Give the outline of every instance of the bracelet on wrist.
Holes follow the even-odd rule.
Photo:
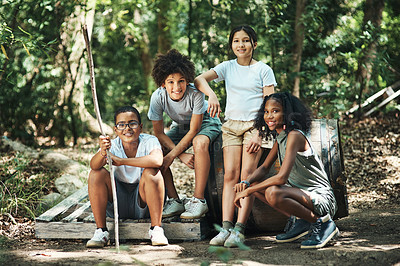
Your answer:
[[[106,153],[103,155],[100,151],[100,155],[105,158],[107,158],[107,153]]]
[[[248,180],[243,180],[239,183],[243,183],[247,185],[248,188],[250,186],[250,182],[246,181]]]

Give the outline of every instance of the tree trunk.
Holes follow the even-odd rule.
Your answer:
[[[100,133],[98,122],[87,110],[84,103],[84,91],[85,85],[84,81],[88,72],[86,56],[84,55],[85,47],[84,39],[81,30],[81,22],[84,20],[88,27],[89,35],[91,34],[94,22],[95,4],[96,4],[95,0],[89,0],[87,6],[87,13],[82,7],[78,6],[76,7],[75,16],[68,19],[65,24],[65,28],[61,29],[61,37],[60,47],[64,58],[61,62],[63,66],[66,76],[65,84],[61,92],[59,105],[66,105],[71,118],[71,122],[70,129],[72,133],[75,145],[77,142],[78,134],[76,126],[76,122],[75,115],[78,115],[82,122],[82,123],[86,125],[89,132],[96,133]],[[113,128],[103,123],[103,128],[106,134],[111,135],[113,134]],[[71,49],[67,49],[67,47],[72,47]],[[76,110],[73,109],[76,105]]]
[[[188,31],[187,35],[188,39],[188,56],[191,57],[191,52],[192,46],[191,42],[192,42],[191,36],[192,30],[192,15],[193,11],[192,0],[189,0],[189,4],[188,21]]]
[[[142,38],[140,39],[139,48],[140,60],[141,60],[144,77],[144,83],[145,89],[148,95],[150,96],[152,92],[152,90],[149,86],[153,64],[152,63],[152,55],[151,57],[149,46],[150,48],[150,40],[146,31],[142,31]],[[140,25],[142,22],[142,16],[139,9],[136,9],[135,12],[134,16],[134,20],[135,24]]]
[[[300,97],[300,75],[302,55],[304,39],[304,25],[301,19],[305,11],[306,0],[296,0],[296,6],[295,29],[294,37],[293,58],[293,64],[292,71],[295,75],[294,79],[293,88],[292,94],[297,97]]]
[[[158,4],[157,22],[158,32],[158,52],[161,53],[166,53],[170,48],[171,50],[171,40],[170,31],[168,25],[168,19],[167,14],[169,10],[170,6],[170,1],[168,0],[160,0]]]
[[[367,29],[369,21],[373,25],[372,40],[368,41],[367,46],[362,50],[362,55],[358,62],[358,68],[356,74],[356,84],[359,89],[358,102],[359,107],[357,115],[359,119],[361,116],[361,111],[362,97],[364,93],[368,92],[372,73],[373,63],[376,57],[377,47],[377,41],[380,30],[382,19],[382,14],[384,7],[384,0],[366,0],[364,10],[364,14],[362,31],[368,30]]]

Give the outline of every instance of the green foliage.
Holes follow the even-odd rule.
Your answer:
[[[150,75],[153,60],[163,44],[167,44],[190,56],[199,74],[226,60],[235,58],[228,45],[228,37],[231,29],[240,24],[248,24],[254,27],[258,35],[258,46],[255,53],[255,58],[268,64],[273,68],[278,84],[277,91],[292,91],[294,77],[300,75],[301,98],[310,105],[316,116],[338,118],[348,109],[381,89],[394,83],[400,79],[400,13],[397,1],[393,0],[386,1],[381,28],[376,28],[370,23],[364,23],[364,1],[324,0],[308,1],[301,21],[305,26],[301,73],[292,73],[296,1],[282,0],[264,0],[234,1],[228,0],[210,1],[198,0],[169,2],[165,0],[146,1],[142,0],[96,0],[92,42],[98,98],[103,120],[112,123],[114,109],[122,105],[134,105],[141,111],[146,131],[151,130],[151,124],[146,118],[151,93],[156,89]],[[78,116],[78,106],[69,100],[75,96],[73,91],[68,91],[65,86],[71,82],[71,66],[79,61],[67,61],[74,48],[73,43],[63,43],[65,34],[72,34],[74,26],[67,23],[79,14],[79,8],[85,12],[86,2],[64,0],[14,1],[5,0],[0,7],[0,91],[0,134],[7,133],[10,137],[32,144],[37,136],[52,137],[60,146],[73,137],[83,137],[89,134]],[[360,98],[356,77],[359,62],[365,55],[367,46],[374,42],[377,46],[377,52],[373,58],[369,88]],[[88,74],[86,73],[84,88],[86,109],[94,116],[94,111]],[[211,86],[216,92],[224,109],[226,103],[226,93],[223,82],[216,83],[212,82]],[[393,105],[388,105],[388,109],[393,110]],[[70,38],[79,38],[79,34]]]
[[[228,263],[231,258],[233,257],[233,253],[227,248],[219,246],[211,246],[208,248],[208,252],[213,253],[215,253],[219,259],[225,263]],[[238,248],[241,250],[247,251],[250,250],[250,247],[249,247],[243,243],[238,243]],[[217,224],[214,224],[214,228],[218,231],[220,232],[222,229],[222,227]],[[202,265],[209,265],[209,263],[207,262],[203,262]]]
[[[34,160],[20,153],[8,152],[7,153],[1,152],[0,155],[1,160],[0,167],[0,198],[2,199],[0,202],[0,213],[8,213],[14,216],[20,216],[34,218],[43,212],[40,206],[40,200],[44,195],[49,193],[57,173],[48,169],[44,169],[36,164],[35,164]]]
[[[59,92],[66,74],[55,66],[55,57],[57,53],[57,43],[60,34],[59,30],[64,18],[72,12],[76,4],[69,1],[18,1],[4,1],[0,9],[0,21],[1,43],[5,48],[8,60],[4,54],[0,54],[0,62],[2,67],[0,74],[0,86],[2,90],[0,97],[0,104],[2,108],[0,115],[0,133],[2,134],[6,131],[14,138],[18,138],[28,143],[33,144],[34,131],[41,135],[47,135],[46,125],[57,119],[63,120],[60,124],[67,124],[64,117],[56,115]],[[57,130],[67,131],[66,127]]]

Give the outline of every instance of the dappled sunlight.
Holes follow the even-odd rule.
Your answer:
[[[12,251],[15,256],[19,256],[22,258],[26,258],[35,263],[63,263],[66,259],[70,263],[76,260],[82,262],[87,260],[93,262],[94,257],[99,263],[126,264],[143,263],[152,265],[160,262],[161,261],[170,265],[174,264],[175,259],[178,264],[178,258],[181,263],[182,259],[179,256],[184,248],[178,245],[172,245],[155,247],[150,245],[142,244],[136,245],[122,245],[119,254],[116,249],[112,247],[108,247],[103,249],[87,249],[82,246],[82,250],[72,251],[65,251],[61,252],[57,249],[36,250],[24,251]]]

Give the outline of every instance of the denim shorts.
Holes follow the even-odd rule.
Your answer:
[[[208,113],[209,112],[205,112],[203,116],[203,120],[199,131],[196,136],[200,135],[204,135],[208,137],[211,143],[220,135],[222,123],[218,117],[211,118]],[[166,134],[174,143],[175,145],[179,143],[183,137],[187,134],[190,128],[190,124],[182,124],[172,123],[170,130]]]

